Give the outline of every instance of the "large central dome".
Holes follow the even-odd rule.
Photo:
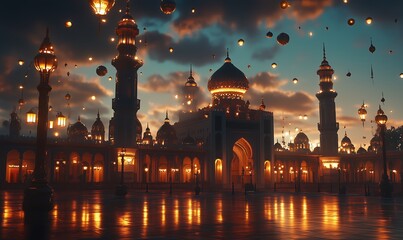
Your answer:
[[[211,93],[214,98],[222,99],[223,98],[238,99],[242,99],[244,94],[249,88],[249,83],[244,73],[232,64],[227,52],[227,57],[224,64],[213,74],[208,82],[208,89]]]

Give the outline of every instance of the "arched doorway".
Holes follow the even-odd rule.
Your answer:
[[[192,168],[191,163],[191,159],[189,157],[185,157],[183,161],[182,167],[183,181],[184,182],[191,182],[191,170]]]
[[[20,179],[19,172],[20,166],[19,153],[17,150],[13,150],[9,152],[8,152],[7,156],[6,177],[6,181],[9,183],[15,183],[19,182],[19,177]]]
[[[234,143],[233,150],[233,158],[231,162],[231,178],[232,182],[236,185],[242,185],[245,183],[249,183],[253,184],[253,178],[254,168],[253,159],[252,148],[248,141],[244,138],[240,138],[239,140]]]
[[[271,165],[270,161],[266,160],[264,163],[264,180],[266,185],[270,184],[270,179]]]

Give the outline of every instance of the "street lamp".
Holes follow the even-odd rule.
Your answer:
[[[381,142],[382,146],[383,169],[382,180],[381,178],[380,186],[381,196],[384,197],[392,197],[393,187],[391,183],[387,174],[386,153],[385,137],[386,123],[388,119],[383,110],[382,110],[380,105],[379,104],[379,108],[375,117],[375,120],[380,129]]]
[[[118,196],[125,196],[127,193],[127,188],[124,184],[124,159],[126,151],[125,147],[124,149],[123,147],[120,153],[121,161],[121,176],[120,183],[117,187],[115,193]]]
[[[40,72],[40,82],[37,88],[39,93],[38,110],[38,123],[37,128],[36,149],[35,166],[31,183],[24,191],[23,208],[24,212],[43,212],[50,211],[53,207],[54,203],[53,198],[53,189],[47,184],[45,166],[47,138],[47,127],[48,111],[49,93],[52,89],[49,84],[50,73],[54,71],[57,67],[57,59],[54,53],[53,47],[49,39],[48,28],[45,37],[39,49],[39,53],[35,56],[34,61],[35,68]]]

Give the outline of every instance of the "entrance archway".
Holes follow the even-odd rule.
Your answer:
[[[237,185],[247,183],[253,183],[253,175],[254,171],[253,166],[254,166],[253,161],[253,155],[252,148],[248,141],[244,138],[240,138],[239,140],[234,143],[233,150],[233,158],[231,162],[231,178],[233,183]]]

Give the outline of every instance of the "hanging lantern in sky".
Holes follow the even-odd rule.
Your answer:
[[[20,59],[19,58],[18,63],[21,67],[24,63],[24,60]]]
[[[372,43],[372,37],[371,39],[371,44],[369,48],[369,51],[372,53],[374,53],[376,49],[374,45]]]
[[[373,19],[371,17],[367,17],[369,18],[366,18],[366,22],[368,25],[372,24]]]
[[[71,96],[68,92],[65,96],[65,100],[67,100],[67,101],[71,99]]]
[[[403,80],[403,72],[401,73],[400,74],[400,78],[402,78]]]
[[[355,20],[353,18],[349,18],[351,19],[348,19],[347,23],[349,23],[347,24],[351,26],[355,24]]]
[[[277,42],[282,45],[286,45],[289,41],[289,35],[286,33],[283,32],[281,33],[277,36]]]
[[[351,75],[350,71],[347,71],[349,72],[345,75],[348,77],[352,76]]]
[[[170,54],[171,53],[175,50],[171,47],[169,49]]]
[[[245,45],[244,44],[244,40],[243,39],[239,39],[238,41],[238,45],[241,46]]]
[[[105,76],[107,73],[107,68],[105,66],[101,65],[97,67],[96,72],[98,76]]]
[[[289,5],[290,4],[286,1],[282,1],[280,2],[280,6],[282,9],[286,9]]]
[[[298,79],[297,78],[293,78],[293,83],[296,84],[298,83]]]
[[[270,31],[269,30],[266,34],[267,39],[268,38],[272,38],[273,37],[273,33]]]
[[[65,27],[69,28],[72,27],[72,22],[70,21],[66,21],[65,23]]]
[[[194,8],[192,8],[191,11],[191,13],[195,13],[196,9]]]
[[[272,63],[271,66],[274,70],[277,66],[277,64],[276,63]]]
[[[161,0],[160,7],[160,8],[163,13],[168,15],[173,13],[174,12],[176,8],[176,4],[174,0]]]
[[[108,80],[111,81],[112,79],[111,75],[110,77],[109,75]]]
[[[114,0],[89,0],[90,5],[96,15],[101,16],[105,16],[112,7],[114,6],[115,2]]]
[[[366,119],[367,112],[365,108],[366,107],[364,101],[363,103],[359,109],[358,108],[358,112],[361,122],[362,120],[363,127],[364,125],[364,123]]]

